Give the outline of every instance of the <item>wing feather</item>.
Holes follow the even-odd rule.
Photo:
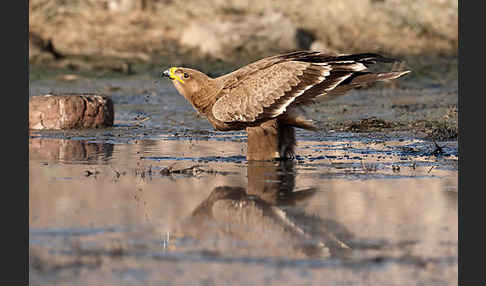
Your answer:
[[[224,95],[219,98],[213,106],[213,114],[217,120],[227,122],[249,122],[264,118],[273,118],[283,113],[290,102],[305,91],[324,79],[328,68],[323,66],[318,68],[314,67],[312,63],[307,63],[291,61],[287,61],[272,65],[266,68],[257,71],[246,77],[237,84],[232,84],[230,87],[223,90]]]
[[[350,78],[358,85],[358,79],[364,80],[369,78],[362,77],[353,79],[353,75],[367,74],[366,70],[368,65],[378,62],[392,62],[396,60],[369,53],[363,54],[332,56],[317,52],[302,51],[266,58],[253,63],[220,78],[225,84],[220,96],[213,105],[212,112],[216,119],[225,122],[252,122],[257,120],[274,118],[284,113],[290,104],[308,104],[316,97],[328,93]]]

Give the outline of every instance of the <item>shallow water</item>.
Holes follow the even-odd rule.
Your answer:
[[[240,132],[214,132],[170,87],[159,84],[145,92],[141,88],[155,83],[141,78],[138,85],[127,84],[118,95],[112,91],[116,109],[115,127],[99,130],[29,132],[29,223],[30,281],[32,285],[188,285],[268,284],[337,285],[457,285],[458,233],[458,141],[436,142],[442,149],[439,153],[434,143],[408,135],[298,132],[297,160],[289,162],[247,162],[246,157],[246,135]],[[39,82],[31,85],[31,96],[44,92],[82,89],[83,84],[65,86]],[[101,91],[107,82],[98,81],[88,84],[94,91]]]

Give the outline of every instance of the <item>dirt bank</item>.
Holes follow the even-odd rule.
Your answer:
[[[265,56],[297,49],[315,49],[342,53],[365,52],[378,52],[401,57],[411,57],[406,61],[413,65],[422,66],[424,61],[430,62],[429,57],[457,57],[458,37],[458,20],[457,1],[450,0],[408,1],[407,5],[395,0],[331,1],[322,6],[322,1],[306,1],[305,5],[295,0],[282,2],[270,1],[216,1],[127,0],[81,1],[34,0],[29,2],[30,58],[31,65],[43,65],[72,69],[109,69],[130,73],[140,65],[175,65],[196,66],[202,70],[218,73]],[[410,60],[419,57],[416,64]]]

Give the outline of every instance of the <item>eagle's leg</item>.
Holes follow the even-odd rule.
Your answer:
[[[295,157],[295,148],[296,142],[295,131],[294,127],[288,125],[278,124],[278,133],[277,131],[279,138],[279,150],[280,150],[279,154],[281,159],[294,159]]]
[[[293,159],[295,146],[296,143],[294,127],[280,123],[275,119],[263,123],[262,125],[254,127],[247,127],[246,130],[248,134],[247,141],[247,160],[264,160],[287,159]]]

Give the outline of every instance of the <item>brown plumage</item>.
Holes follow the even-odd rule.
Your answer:
[[[397,60],[370,53],[333,56],[313,51],[300,51],[264,58],[228,74],[213,79],[203,73],[193,69],[178,67],[174,67],[164,71],[164,75],[171,79],[179,93],[187,99],[199,113],[205,116],[215,129],[221,131],[244,130],[248,131],[248,150],[247,159],[252,160],[262,160],[293,157],[295,142],[294,127],[310,130],[317,130],[312,121],[304,117],[302,107],[312,103],[319,98],[331,99],[353,88],[373,82],[398,78],[410,71],[405,71],[382,73],[373,73],[367,70],[368,66],[377,62],[391,63]]]

